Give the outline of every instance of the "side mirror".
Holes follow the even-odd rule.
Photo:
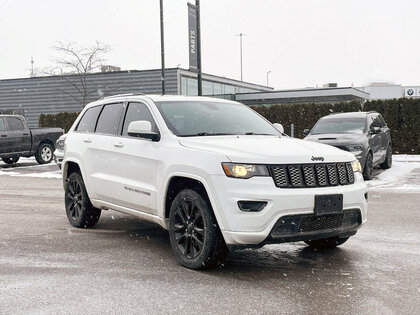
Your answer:
[[[306,137],[310,132],[310,129],[304,129],[303,131],[303,135]]]
[[[128,135],[132,137],[136,137],[150,139],[153,141],[159,141],[161,136],[157,133],[152,131],[152,126],[150,122],[148,121],[134,121],[129,124],[128,129]]]
[[[284,133],[284,126],[283,128],[282,124],[278,123],[274,123],[274,126],[279,132]]]
[[[379,127],[371,127],[370,130],[372,134],[377,134],[381,132],[381,128]]]

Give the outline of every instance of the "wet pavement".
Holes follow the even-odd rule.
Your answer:
[[[419,191],[372,189],[369,194],[369,221],[356,235],[339,248],[323,252],[312,251],[302,243],[270,245],[257,250],[242,250],[231,253],[221,267],[208,271],[192,271],[179,266],[173,257],[167,232],[155,225],[112,211],[104,211],[97,225],[91,229],[77,229],[70,226],[64,212],[62,185],[60,179],[0,175],[0,314],[44,313],[49,314],[72,313],[150,313],[261,314],[417,314],[420,306],[420,197]],[[13,172],[57,172],[56,165],[38,166],[29,163],[30,171],[13,167]],[[416,169],[405,180],[418,185],[420,180],[420,170]],[[6,172],[12,169],[0,164],[0,171]]]

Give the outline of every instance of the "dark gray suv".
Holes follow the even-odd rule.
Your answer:
[[[372,179],[374,167],[380,165],[381,168],[386,169],[392,167],[392,144],[390,130],[387,125],[381,114],[373,111],[369,112],[333,113],[318,120],[318,121],[311,130],[307,129],[304,130],[305,140],[319,142],[331,145],[344,150],[352,152],[360,162],[362,166],[364,178],[368,180]]]

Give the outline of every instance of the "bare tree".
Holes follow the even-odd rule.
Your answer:
[[[59,56],[55,59],[57,67],[48,69],[46,72],[51,75],[57,75],[65,81],[75,90],[74,93],[65,92],[84,107],[87,103],[89,95],[97,91],[95,88],[89,88],[87,82],[88,73],[89,74],[97,71],[105,61],[104,57],[111,50],[109,45],[96,41],[95,45],[88,47],[80,47],[72,42],[63,42],[59,41],[53,48]]]

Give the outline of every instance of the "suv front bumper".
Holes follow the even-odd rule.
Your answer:
[[[212,176],[211,180],[213,193],[211,197],[214,210],[227,245],[261,245],[267,243],[276,243],[305,240],[317,239],[335,236],[345,237],[354,235],[361,225],[366,222],[367,204],[365,197],[367,188],[360,174],[356,174],[356,182],[350,185],[312,188],[277,188],[271,177],[255,177],[247,180],[231,178],[224,176]],[[315,195],[329,195],[331,194],[343,194],[343,210],[339,213],[332,215],[328,214],[318,215],[314,213]],[[259,212],[244,212],[239,209],[237,202],[242,200],[267,201],[266,207]]]

